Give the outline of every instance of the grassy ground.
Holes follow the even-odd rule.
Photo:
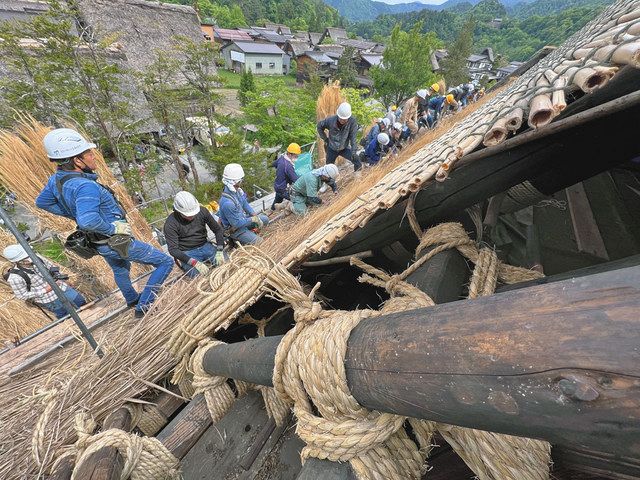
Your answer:
[[[275,81],[284,79],[286,85],[291,86],[295,86],[296,82],[295,76],[289,75],[284,76],[280,75],[267,76],[261,75],[256,75],[254,76],[258,89],[261,85],[265,85]],[[231,89],[240,89],[240,83],[241,75],[234,72],[222,69],[218,69],[218,76],[225,80],[224,88]]]
[[[37,242],[32,245],[33,249],[40,255],[54,262],[64,266],[68,265],[68,260],[64,252],[64,248],[60,240],[55,238],[52,238],[42,242]]]

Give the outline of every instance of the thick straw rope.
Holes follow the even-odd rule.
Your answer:
[[[91,436],[96,427],[95,421],[84,413],[80,413],[76,415],[76,428],[78,435],[78,439],[75,445],[78,453],[75,468],[71,480],[82,480],[77,477],[77,473],[82,465],[92,454],[105,447],[115,447],[125,460],[121,475],[121,480],[160,480],[179,479],[179,461],[157,438],[147,437],[142,437],[116,429],[111,429]]]
[[[167,424],[168,419],[160,410],[156,405],[150,404],[127,403],[125,407],[131,415],[132,420],[131,423],[133,427],[137,427],[146,436],[154,436]]]

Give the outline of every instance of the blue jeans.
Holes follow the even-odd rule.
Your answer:
[[[362,164],[358,155],[354,155],[351,149],[346,148],[340,151],[336,151],[328,147],[326,149],[326,164],[334,164],[338,156],[341,156],[346,159],[352,162],[354,166],[354,171],[358,171],[362,168]]]
[[[251,230],[245,227],[237,230],[230,234],[230,237],[243,245],[257,245],[263,241],[262,237],[261,237]],[[265,226],[269,223],[269,218],[263,214],[259,214],[259,216]]]
[[[172,258],[148,244],[134,239],[129,248],[128,256],[125,260],[115,251],[107,245],[97,245],[97,249],[100,255],[103,256],[113,271],[115,281],[127,303],[133,303],[138,299],[136,310],[145,312],[154,300],[159,289],[173,268],[174,263]],[[130,271],[132,261],[156,267],[151,274],[145,287],[139,297],[131,282]]]
[[[50,311],[55,314],[58,319],[68,315],[68,311],[67,310],[60,299],[56,298],[54,301],[47,304],[41,304],[40,306]],[[86,302],[85,298],[77,291],[69,286],[67,288],[64,292],[66,298],[70,300],[73,305],[77,308],[83,306]]]
[[[183,253],[194,259],[203,262],[211,262],[215,264],[215,256],[218,249],[208,242],[201,246],[185,252]],[[180,268],[185,271],[188,277],[195,278],[199,273],[196,269],[187,263],[187,264],[180,262]]]

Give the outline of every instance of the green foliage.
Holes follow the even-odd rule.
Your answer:
[[[248,97],[250,93],[255,93],[256,87],[254,77],[251,69],[246,69],[242,74],[240,82],[240,87],[237,96],[239,101],[242,106],[246,105],[248,101]]]
[[[166,206],[163,200],[159,200],[147,204],[144,208],[140,209],[140,212],[145,219],[150,223],[166,218],[171,212],[171,206],[168,202]]]
[[[321,0],[204,0],[198,0],[198,5],[202,16],[214,18],[220,27],[233,28],[247,24],[256,25],[262,25],[267,21],[283,24],[295,29],[303,30],[320,31],[327,27],[346,25],[346,22],[335,9],[327,5]],[[171,3],[176,3],[186,5],[192,5],[194,0],[167,0]]]
[[[420,34],[421,25],[417,24],[408,32],[402,31],[398,25],[393,30],[389,41],[383,54],[382,67],[375,67],[371,69],[371,76],[374,82],[375,89],[386,104],[394,103],[399,104],[404,99],[408,98],[418,89],[432,83],[436,80],[431,68],[430,53],[441,45],[434,33]]]
[[[505,8],[499,0],[482,0],[471,9],[474,19],[480,22],[487,22],[497,18],[504,18],[507,13]]]
[[[262,152],[254,153],[247,146],[243,139],[243,135],[232,133],[224,136],[222,140],[224,145],[216,150],[210,150],[204,153],[207,167],[214,175],[219,175],[226,164],[232,162],[239,163],[243,167],[245,174],[244,184],[246,191],[251,192],[253,185],[257,185],[267,190],[272,190],[275,172],[268,164],[266,154]],[[201,201],[214,199],[219,200],[219,194],[214,196],[216,190],[214,185],[210,187],[201,187],[203,190],[196,190],[196,195]],[[222,185],[218,183],[218,191],[221,192]]]
[[[201,204],[205,205],[212,201],[219,201],[223,188],[223,184],[220,182],[206,182],[208,183],[203,183],[197,187],[193,193],[198,200]]]
[[[315,104],[316,98],[311,96],[307,90],[286,86],[283,80],[278,80],[260,86],[256,93],[248,94],[248,103],[243,109],[249,123],[255,124],[258,128],[256,136],[264,146],[275,146],[295,142],[302,144],[313,142],[315,138]]]
[[[357,87],[359,84],[357,77],[357,71],[355,61],[356,49],[350,46],[345,48],[341,57],[339,58],[335,78],[341,82],[341,86],[349,88],[350,87]]]
[[[65,253],[65,250],[59,238],[51,238],[44,241],[36,242],[31,245],[37,254],[63,266],[68,266],[69,261]]]
[[[340,14],[352,21],[372,20],[380,15],[389,14],[394,14],[412,11],[421,10],[429,7],[425,4],[414,2],[391,4],[384,3],[376,0],[325,0],[325,2],[338,10]]]
[[[471,55],[473,46],[473,38],[475,23],[472,17],[465,23],[456,40],[448,51],[449,55],[443,61],[442,67],[445,78],[448,85],[456,85],[469,81],[469,75],[467,65],[467,58]]]

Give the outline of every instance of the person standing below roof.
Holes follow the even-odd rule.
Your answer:
[[[173,205],[174,211],[166,220],[164,226],[164,233],[169,253],[190,278],[194,278],[199,274],[207,274],[209,270],[208,262],[217,266],[224,263],[223,251],[224,247],[224,238],[223,229],[206,208],[201,206],[196,198],[190,192],[182,191],[176,194]],[[216,247],[209,243],[207,236],[207,226],[215,233]]]
[[[364,152],[364,161],[370,166],[376,165],[389,151],[390,145],[390,136],[384,132],[377,135],[367,146]]]
[[[327,184],[331,185],[339,177],[339,171],[337,166],[333,164],[328,164],[324,166],[304,174],[294,183],[292,190],[292,211],[298,215],[304,215],[307,211],[309,205],[320,205],[322,202],[318,195],[322,185]]]
[[[72,219],[77,223],[79,234],[88,244],[90,249],[104,258],[113,271],[115,281],[130,308],[135,306],[135,318],[142,318],[154,300],[159,289],[173,268],[173,261],[170,257],[152,246],[133,238],[131,226],[127,223],[125,211],[117,200],[113,191],[97,182],[98,176],[94,171],[97,167],[97,160],[94,151],[96,145],[88,142],[77,132],[71,129],[63,128],[51,131],[44,138],[44,146],[50,161],[57,163],[57,172],[49,178],[46,185],[36,200],[36,206],[53,214]],[[132,286],[130,272],[132,261],[155,267],[143,291],[139,294]]]
[[[245,192],[240,188],[245,175],[242,166],[236,163],[230,163],[225,166],[222,179],[224,186],[219,205],[219,217],[223,227],[229,236],[243,245],[256,245],[264,241],[254,230],[261,228],[269,223],[269,218],[263,214],[256,214],[247,199]]]
[[[299,177],[296,172],[294,166],[295,162],[300,154],[302,153],[300,145],[296,143],[291,143],[288,147],[286,153],[277,158],[272,165],[276,170],[276,174],[274,184],[275,198],[270,210],[276,210],[276,205],[283,203],[286,205],[290,198],[289,189],[291,185],[297,181]]]
[[[427,100],[427,90],[422,89],[417,91],[415,95],[406,101],[403,110],[401,122],[408,126],[412,134],[417,133],[419,128],[418,123],[418,115],[420,102]]]
[[[62,302],[44,278],[35,267],[22,245],[14,244],[6,247],[3,252],[3,256],[14,265],[4,276],[17,299],[32,303],[55,314],[58,319],[67,315],[68,313]],[[69,278],[59,273],[59,269],[46,259],[39,257],[51,274],[67,299],[77,308],[83,306],[86,302],[85,298],[78,292],[62,280]]]
[[[354,171],[358,171],[361,167],[360,161],[356,154],[357,146],[356,138],[358,127],[357,121],[352,115],[351,104],[344,102],[337,108],[337,114],[326,118],[317,123],[317,132],[319,136],[325,143],[326,155],[326,164],[334,164],[339,155],[352,162],[354,166]]]

